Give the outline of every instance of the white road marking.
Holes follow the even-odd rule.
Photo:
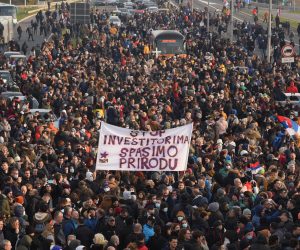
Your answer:
[[[222,5],[215,3],[210,3],[210,7],[218,11],[219,11],[221,10],[211,5],[213,4],[222,6]],[[208,2],[203,0],[198,0],[198,1],[207,5],[208,5]],[[241,13],[248,16],[252,17],[252,15],[244,12],[242,11],[239,12]],[[233,17],[233,18],[241,22],[245,21],[234,16]],[[299,44],[295,43],[293,43],[297,46],[300,46]],[[285,39],[286,42],[290,42],[289,40]]]
[[[210,3],[210,8],[212,8],[218,11],[222,10],[218,8],[211,5],[213,4],[217,5],[222,6],[222,5],[215,3]],[[198,1],[207,5],[208,5],[208,2],[207,1],[199,0]],[[243,22],[243,20],[234,16],[233,17],[233,18],[241,22]]]

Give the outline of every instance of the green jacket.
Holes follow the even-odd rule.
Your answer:
[[[5,195],[1,194],[0,195],[0,216],[5,216],[3,217],[9,218],[11,214],[11,211],[8,199]]]

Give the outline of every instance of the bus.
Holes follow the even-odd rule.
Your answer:
[[[185,38],[179,31],[175,30],[152,30],[151,33],[150,39],[150,43],[152,47],[152,52],[155,53],[155,51],[160,55],[184,55],[186,54],[185,45]]]
[[[0,3],[0,16],[11,16],[13,19],[13,23],[16,24],[17,24],[17,7],[15,5],[11,5],[3,3]]]

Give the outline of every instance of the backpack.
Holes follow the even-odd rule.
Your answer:
[[[34,229],[36,233],[42,233],[43,232],[45,228],[45,224],[43,223],[38,223],[35,225],[35,229]]]

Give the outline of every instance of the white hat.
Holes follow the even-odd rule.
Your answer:
[[[228,144],[234,147],[236,147],[236,143],[233,141],[232,141]]]
[[[222,139],[218,139],[217,142],[217,144],[223,144],[223,143]]]
[[[93,173],[89,171],[87,172],[86,173],[86,179],[89,181],[93,181],[94,180],[93,175]]]
[[[16,162],[22,161],[21,160],[20,156],[17,155],[14,159],[15,163]]]
[[[76,250],[81,250],[86,249],[86,247],[82,245],[81,245],[77,247],[76,246]]]
[[[123,198],[126,200],[130,200],[131,198],[131,192],[129,191],[124,191],[123,194]]]
[[[248,155],[248,151],[244,150],[243,149],[240,153],[241,156],[246,155]]]

